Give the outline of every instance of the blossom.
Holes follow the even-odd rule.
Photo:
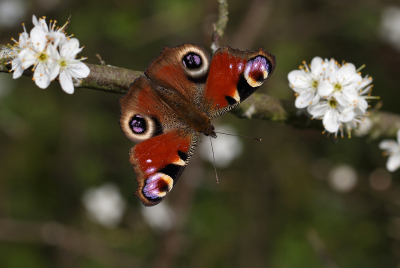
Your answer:
[[[106,227],[110,228],[114,228],[118,226],[121,222],[127,206],[125,201],[122,197],[120,192],[117,186],[111,183],[107,183],[95,188],[91,188],[85,191],[82,198],[83,204],[87,211],[90,218]]]
[[[397,132],[397,142],[394,140],[384,140],[380,142],[379,147],[380,149],[385,150],[384,154],[388,154],[389,155],[386,167],[387,167],[388,170],[392,172],[396,170],[400,167],[400,128]]]
[[[314,105],[308,107],[308,112],[315,118],[323,118],[323,125],[325,129],[329,132],[333,133],[337,133],[342,123],[346,122],[350,122],[354,117],[354,112],[352,111],[352,107],[345,107],[341,105],[334,97],[331,97],[327,100],[321,100],[318,104]]]
[[[16,44],[13,48],[14,59],[12,61],[13,78],[15,79],[20,77],[25,69],[29,68],[33,65],[33,79],[38,87],[43,88],[47,88],[52,80],[59,77],[61,86],[64,91],[70,94],[74,92],[74,82],[86,77],[90,74],[90,70],[86,65],[80,62],[86,58],[75,59],[78,53],[83,49],[79,47],[79,41],[75,38],[70,39],[71,36],[66,36],[64,31],[69,22],[69,18],[65,25],[60,28],[56,28],[56,21],[52,22],[48,25],[46,22],[45,17],[37,19],[33,14],[32,21],[34,28],[30,31],[30,35],[27,33],[24,25],[24,32],[21,34],[18,42],[14,40]]]
[[[325,77],[321,83],[318,93],[322,96],[326,98],[331,95],[339,102],[342,106],[353,105],[357,102],[357,97],[358,95],[356,89],[358,83],[362,80],[361,76],[357,73],[354,65],[350,63],[346,63],[341,66],[333,59],[328,62]]]
[[[51,67],[50,80],[54,79],[59,75],[60,84],[63,90],[67,93],[72,94],[74,91],[73,78],[76,79],[84,78],[88,76],[91,70],[85,64],[80,61],[83,59],[75,59],[76,55],[83,49],[79,47],[79,42],[77,38],[72,38],[60,46],[60,53],[54,53],[55,57],[55,61]]]
[[[369,106],[367,101],[376,97],[371,97],[372,84],[371,86],[372,78],[367,75],[363,78],[359,71],[361,68],[357,70],[354,64],[344,62],[340,64],[333,59],[329,60],[327,59],[323,60],[319,57],[315,57],[309,66],[304,62],[304,68],[302,65],[299,70],[292,71],[288,74],[288,78],[290,86],[296,93],[295,107],[300,108],[307,108],[308,113],[315,119],[322,120],[325,130],[330,133],[337,135],[340,130],[342,137],[345,130],[350,138],[352,129],[356,128],[364,119],[368,114],[367,110]]]
[[[13,76],[14,80],[15,79],[19,78],[22,74],[24,70],[22,67],[22,63],[18,56],[21,50],[27,48],[30,41],[29,35],[26,31],[25,25],[23,23],[24,32],[20,34],[19,41],[17,41],[14,39],[12,39],[15,43],[14,47],[12,47],[12,51],[11,56],[15,56],[12,62],[12,67],[11,71],[14,71]]]
[[[36,26],[30,31],[31,46],[22,50],[19,54],[18,57],[22,64],[22,69],[26,69],[34,65],[34,72],[33,79],[38,87],[43,88],[47,88],[50,83],[49,71],[48,68],[51,61],[50,56],[52,49],[52,44],[47,45],[47,40],[45,32],[40,28]]]
[[[316,56],[312,61],[310,66],[307,66],[305,62],[302,63],[305,65],[300,67],[300,70],[296,70],[292,71],[288,74],[288,78],[290,87],[296,92],[296,99],[295,106],[298,108],[304,108],[319,101],[319,95],[316,94],[318,89],[320,85],[321,77],[323,73],[324,65],[322,58]]]
[[[64,33],[63,32],[63,27],[61,28],[56,29],[56,22],[58,21],[53,21],[55,22],[50,21],[49,26],[47,24],[45,20],[45,17],[37,19],[35,15],[33,15],[32,19],[32,23],[36,26],[34,27],[40,27],[46,34],[47,39],[52,42],[52,43],[56,48],[59,43],[63,44],[62,43],[66,41],[66,37]]]

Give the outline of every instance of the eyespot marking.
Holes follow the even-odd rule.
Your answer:
[[[193,52],[189,52],[191,53],[186,54],[183,58],[182,62],[184,66],[191,69],[194,68],[198,68],[201,66],[202,62],[201,57],[197,54]]]
[[[173,186],[173,181],[171,177],[163,173],[159,172],[147,178],[146,183],[142,191],[143,195],[148,199],[152,201],[157,201],[164,197],[172,188]]]
[[[269,74],[271,70],[271,65],[270,63],[265,57],[261,56],[257,56],[247,62],[245,67],[244,74],[246,80],[248,84],[252,87],[258,87],[262,85],[268,77]]]
[[[189,79],[205,79],[208,72],[210,62],[210,58],[207,52],[203,49],[199,47],[195,46],[186,46],[182,52],[181,50],[181,61],[183,70]]]
[[[132,130],[135,134],[142,134],[146,132],[147,128],[146,120],[141,115],[137,114],[138,115],[134,115],[132,119],[129,123]]]

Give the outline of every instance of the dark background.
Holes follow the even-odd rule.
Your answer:
[[[65,94],[56,81],[44,90],[40,89],[26,76],[14,81],[10,75],[2,73],[0,81],[0,267],[85,267],[289,267],[400,267],[400,171],[390,173],[385,170],[386,161],[378,147],[379,141],[356,137],[333,140],[317,130],[299,130],[275,122],[256,120],[241,120],[229,113],[216,121],[220,124],[231,124],[239,134],[263,138],[261,143],[246,139],[238,140],[244,146],[241,155],[225,168],[218,168],[220,183],[216,185],[213,165],[203,160],[197,150],[178,184],[155,215],[169,211],[170,226],[159,219],[160,228],[152,226],[145,216],[143,206],[132,193],[136,187],[135,175],[128,161],[128,153],[132,145],[119,128],[119,95],[87,89],[77,89],[74,95]],[[274,74],[258,91],[283,99],[294,100],[293,93],[288,86],[287,75],[305,60],[309,63],[314,56],[352,62],[358,67],[364,64],[363,75],[370,74],[374,79],[374,95],[381,96],[382,110],[399,113],[400,83],[399,73],[400,51],[382,38],[381,24],[384,10],[400,3],[394,0],[270,1],[257,0],[249,1],[231,0],[229,4],[229,22],[221,44],[244,50],[256,50],[260,45],[276,56],[277,64]],[[137,0],[4,1],[0,3],[0,14],[6,2],[20,3],[19,16],[7,11],[0,25],[0,43],[5,44],[22,32],[21,23],[25,21],[28,31],[32,28],[31,14],[57,20],[60,26],[72,15],[68,33],[73,33],[85,47],[79,55],[88,57],[87,63],[99,64],[94,54],[99,54],[107,64],[142,71],[161,51],[163,45],[173,46],[188,42],[210,49],[212,24],[217,19],[218,3],[214,0],[153,0],[149,1]],[[88,189],[101,186],[112,182],[119,190],[126,203],[126,209],[120,223],[111,229],[89,218],[82,199]],[[343,164],[355,172],[356,184],[339,191],[332,174]]]

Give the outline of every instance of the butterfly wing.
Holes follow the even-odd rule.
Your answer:
[[[261,47],[256,51],[252,52],[246,51],[242,51],[228,47],[224,47],[217,50],[214,55],[211,62],[208,78],[202,96],[202,100],[203,110],[211,119],[219,116],[227,112],[232,109],[249,96],[269,78],[275,67],[275,57],[267,52]]]
[[[135,81],[131,86],[129,92],[122,98],[118,100],[121,107],[121,114],[120,123],[123,131],[127,137],[134,141],[139,143],[131,149],[129,160],[134,169],[138,183],[138,187],[135,193],[145,206],[152,206],[160,203],[170,191],[178,180],[189,160],[195,148],[198,134],[181,121],[159,94],[160,88],[155,85],[148,79],[142,76]]]
[[[185,44],[175,47],[164,47],[162,53],[154,60],[151,63],[145,71],[145,75],[151,79],[155,83],[165,88],[177,90],[181,94],[188,100],[198,107],[199,107],[204,86],[208,75],[210,64],[210,57],[206,50],[198,46],[191,44]]]

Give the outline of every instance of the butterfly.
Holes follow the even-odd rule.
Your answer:
[[[211,58],[205,49],[199,46],[191,44],[185,44],[175,47],[164,47],[162,53],[150,63],[145,72],[145,76],[141,76],[132,83],[126,95],[118,100],[121,109],[120,126],[127,137],[138,144],[131,148],[129,160],[135,172],[138,185],[135,194],[145,206],[153,206],[162,201],[172,189],[177,182],[189,161],[195,149],[199,133],[216,138],[215,132],[211,120],[228,112],[248,97],[270,77],[275,67],[275,57],[261,47],[255,52],[242,51],[228,47],[219,48]]]

